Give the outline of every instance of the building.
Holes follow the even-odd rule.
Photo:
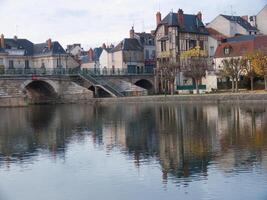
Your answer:
[[[153,72],[154,69],[156,65],[156,49],[155,45],[154,36],[152,33],[146,33],[144,32],[140,33],[136,33],[133,28],[130,31],[130,38],[136,38],[142,46],[143,47],[144,55],[144,65],[147,72]]]
[[[110,52],[114,46],[112,45],[109,47],[107,47],[104,43],[102,46],[102,51],[99,57],[99,65],[100,71],[102,71],[108,68],[112,68],[112,65]]]
[[[163,19],[161,19],[161,14],[159,11],[156,15],[157,29],[156,27],[155,34],[156,55],[157,69],[157,92],[164,91],[164,85],[162,81],[160,67],[167,63],[176,63],[180,64],[180,57],[182,53],[195,47],[199,46],[201,50],[207,54],[208,52],[208,36],[209,34],[202,21],[202,13],[200,12],[196,15],[188,14],[184,14],[183,10],[179,9],[177,13],[171,12]],[[176,76],[176,89],[184,85],[193,85],[193,81],[185,77],[183,72],[179,70]]]
[[[143,48],[142,46],[137,39],[133,38],[125,38],[125,39],[121,41],[118,45],[114,47],[113,45],[110,47],[103,49],[102,53],[100,54],[99,61],[99,65],[101,69],[105,69],[114,73],[125,71],[123,72],[134,73],[144,72],[144,59]]]
[[[207,28],[211,28],[222,34],[227,37],[233,37],[239,35],[254,35],[259,34],[259,30],[254,26],[251,25],[248,20],[248,16],[237,16],[223,15],[219,15],[212,21],[207,25]]]
[[[75,56],[80,57],[82,54],[83,56],[84,51],[82,47],[81,48],[81,44],[75,43],[76,44],[68,45],[67,46],[66,52],[70,54],[71,55],[77,57]]]
[[[217,49],[214,56],[215,66],[217,70],[221,68],[222,66],[222,60],[232,58],[240,58],[246,55],[255,51],[259,51],[264,52],[267,56],[267,36],[265,35],[249,35],[245,36],[238,36],[230,38],[227,38],[224,43],[220,44]]]
[[[226,37],[227,36],[225,36],[214,29],[212,28],[207,28],[207,29],[209,33],[208,41],[209,49],[209,57],[213,57],[215,54],[215,52],[217,48]]]
[[[257,15],[253,16],[250,17],[250,22],[253,26],[257,27],[257,28],[260,32],[262,34],[267,35],[267,3],[265,6]]]
[[[45,43],[35,44],[26,39],[20,39],[15,36],[13,39],[4,38],[4,36],[2,33],[0,43],[0,67],[6,69],[10,69],[21,68],[25,69],[32,68],[45,68],[49,69],[54,68],[70,68],[77,67],[79,64],[68,54],[66,52],[62,47],[59,42],[48,39]]]

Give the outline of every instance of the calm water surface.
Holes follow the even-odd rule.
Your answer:
[[[246,199],[267,200],[267,104],[217,105],[167,104],[145,105],[129,105],[91,106],[87,105],[37,106],[26,108],[8,108],[0,109],[0,200],[86,200],[90,199],[105,200],[149,200],[200,199],[205,200],[216,199],[227,199],[242,200]]]

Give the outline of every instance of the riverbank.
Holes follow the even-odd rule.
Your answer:
[[[169,95],[165,96],[163,95],[145,96],[131,97],[109,98],[93,98],[85,100],[81,100],[77,99],[72,101],[59,101],[58,104],[79,104],[77,103],[86,104],[108,104],[131,103],[151,103],[149,104],[158,103],[168,103],[168,102],[172,103],[176,102],[185,103],[210,103],[243,102],[252,102],[252,101],[257,103],[262,102],[267,103],[267,92],[262,92],[258,93],[239,93],[235,94],[231,93],[207,94],[193,95]],[[0,97],[0,107],[20,107],[29,105],[26,98],[20,97]]]
[[[127,103],[155,103],[174,102],[195,103],[195,102],[208,103],[213,103],[234,102],[245,102],[249,101],[262,102],[266,102],[267,104],[267,95],[266,91],[261,93],[239,93],[235,94],[231,93],[209,94],[191,95],[166,95],[168,96],[161,95],[134,97],[112,98],[101,98],[95,99],[95,102],[101,104]]]

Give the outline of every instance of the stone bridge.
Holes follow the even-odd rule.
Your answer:
[[[151,93],[154,91],[154,76],[150,75],[109,75],[101,76],[74,74],[59,74],[55,75],[47,74],[25,74],[21,75],[13,74],[12,75],[2,74],[0,77],[0,97],[1,101],[9,99],[8,101],[16,99],[20,101],[19,105],[30,104],[65,103],[74,103],[78,101],[90,101],[94,97],[118,97],[125,96],[119,91],[117,86],[122,84],[122,81],[132,84],[145,89]],[[14,103],[7,102],[4,104],[12,104]]]
[[[0,98],[8,99],[8,97],[11,99],[18,99],[25,102],[20,102],[20,104],[37,104],[66,103],[70,103],[78,101],[85,101],[91,99],[93,96],[93,92],[73,82],[69,77],[55,76],[51,77],[47,76],[26,76],[22,77],[6,76],[0,78]]]

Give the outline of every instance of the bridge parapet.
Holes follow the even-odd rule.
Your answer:
[[[90,69],[70,68],[14,68],[12,69],[0,69],[0,77],[5,76],[15,76],[36,75],[45,75],[49,76],[54,75],[80,75],[78,74],[86,75],[90,75],[95,77],[108,76],[132,76],[147,75],[149,76],[154,75],[154,71],[150,69],[149,69],[130,71],[127,69],[115,68],[109,69],[109,68],[101,70],[96,68]]]

